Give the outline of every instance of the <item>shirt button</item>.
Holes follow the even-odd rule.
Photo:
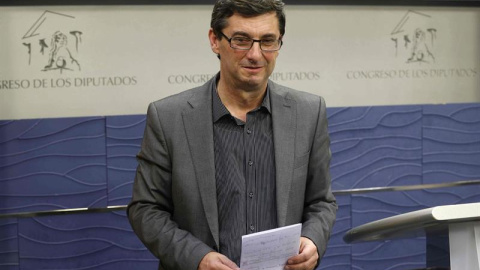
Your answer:
[[[254,231],[255,228],[253,224],[251,224],[250,227],[250,231]]]
[[[254,193],[252,192],[250,192],[249,195],[250,198],[253,198],[254,197]]]
[[[248,165],[251,166],[253,165],[253,161],[248,161]]]
[[[247,128],[247,134],[251,134],[252,133],[251,129]]]

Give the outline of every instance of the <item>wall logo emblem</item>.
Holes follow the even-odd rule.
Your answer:
[[[49,11],[47,10],[35,21],[22,38],[22,43],[26,50],[28,57],[26,60],[29,66],[34,66],[45,72],[57,72],[62,73],[65,71],[81,71],[81,65],[79,59],[79,53],[82,43],[82,37],[83,33],[75,27],[75,17],[65,14]]]
[[[398,23],[392,31],[391,34],[391,40],[393,41],[394,51],[394,55],[408,63],[435,63],[436,60],[435,55],[435,44],[437,37],[437,30],[433,23],[432,16],[420,12],[409,10]]]

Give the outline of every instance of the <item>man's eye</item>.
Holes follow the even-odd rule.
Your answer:
[[[268,39],[264,40],[261,40],[261,43],[267,45],[271,45],[275,44],[276,40],[272,39]]]
[[[251,39],[247,38],[240,37],[236,37],[232,39],[234,42],[239,43],[250,43],[251,41]]]

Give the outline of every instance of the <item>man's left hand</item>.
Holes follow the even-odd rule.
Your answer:
[[[301,237],[300,241],[300,245],[299,254],[288,259],[287,263],[285,267],[286,270],[310,270],[314,269],[317,263],[318,258],[318,254],[316,245],[309,239],[305,237]]]

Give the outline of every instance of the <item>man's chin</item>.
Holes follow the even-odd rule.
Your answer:
[[[268,79],[268,77],[264,76],[266,75],[262,73],[260,74],[248,74],[244,76],[244,81],[248,83],[249,84],[258,84],[260,85],[266,83]]]
[[[249,81],[245,83],[243,88],[245,91],[252,92],[264,90],[266,86],[266,83],[263,83],[255,81]]]

